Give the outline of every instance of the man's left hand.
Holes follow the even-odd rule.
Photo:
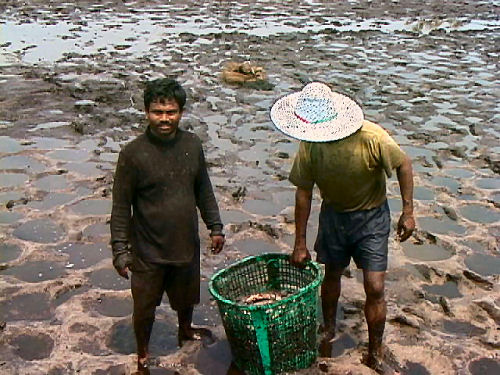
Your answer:
[[[406,214],[403,212],[400,217],[397,227],[397,236],[400,242],[403,242],[407,240],[412,234],[415,228],[415,222],[414,218],[412,214]]]
[[[225,241],[225,240],[224,236],[220,235],[215,235],[211,237],[212,244],[211,245],[211,250],[212,254],[217,254],[221,252],[223,248]]]

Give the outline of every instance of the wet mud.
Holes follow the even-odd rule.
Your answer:
[[[175,315],[165,299],[158,308],[151,349],[157,361],[151,374],[221,374],[233,372],[229,347],[215,303],[206,288],[213,273],[248,255],[271,251],[290,252],[294,241],[293,207],[295,191],[287,179],[298,144],[272,128],[268,111],[274,100],[312,80],[326,81],[361,104],[367,118],[384,126],[414,161],[416,232],[405,244],[398,243],[391,232],[387,293],[388,311],[385,340],[404,374],[497,374],[499,369],[500,325],[499,255],[500,221],[500,145],[498,75],[499,8],[497,0],[295,2],[247,1],[91,1],[65,2],[33,0],[18,2],[0,0],[0,343],[0,374],[130,374],[135,372],[135,344],[131,323],[130,282],[118,277],[112,267],[108,244],[113,173],[120,148],[144,130],[142,91],[146,80],[163,76],[176,77],[189,92],[182,126],[201,137],[227,235],[224,253],[209,256],[207,234],[202,223],[202,299],[194,314],[194,322],[211,328],[218,340],[212,345],[194,342],[177,349]],[[329,358],[321,358],[310,368],[296,374],[374,374],[360,362],[368,339],[363,313],[364,296],[361,273],[353,267],[345,273],[339,309],[338,334]],[[249,62],[265,69],[268,84],[248,86],[232,85],[221,80],[221,71],[229,61]],[[402,207],[396,178],[389,179],[387,189],[394,227]],[[315,190],[307,242],[312,250],[317,229],[320,195]]]

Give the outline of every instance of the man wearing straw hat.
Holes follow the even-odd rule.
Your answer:
[[[400,241],[404,241],[410,237],[415,227],[413,212],[413,177],[411,161],[382,127],[364,119],[362,109],[349,97],[332,91],[327,85],[319,82],[308,83],[300,92],[292,93],[277,100],[271,109],[271,119],[277,128],[285,134],[301,141],[288,179],[296,186],[295,224],[296,228],[294,249],[290,261],[298,266],[311,257],[306,245],[306,229],[311,207],[313,186],[318,185],[322,199],[318,232],[314,248],[319,262],[325,264],[325,277],[321,289],[324,330],[321,346],[328,347],[335,336],[337,302],[341,292],[341,275],[352,259],[363,272],[366,301],[364,310],[368,326],[369,341],[368,352],[364,359],[365,364],[377,370],[386,366],[382,348],[382,340],[386,317],[386,304],[384,294],[385,273],[387,268],[388,240],[390,229],[390,214],[386,196],[386,179],[396,170],[402,198],[402,213],[397,225],[397,236]]]

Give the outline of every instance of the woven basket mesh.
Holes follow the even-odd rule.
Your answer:
[[[323,277],[322,269],[314,262],[308,262],[304,268],[297,268],[290,264],[288,255],[271,253],[247,258],[215,274],[209,284],[209,290],[216,300],[233,356],[234,361],[240,369],[251,375],[270,375],[309,367],[317,358],[317,333],[318,289]],[[247,296],[267,292],[281,292],[288,295],[281,300],[264,305],[248,305],[242,302]]]

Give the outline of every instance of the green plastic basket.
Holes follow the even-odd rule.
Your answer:
[[[233,356],[233,360],[240,369],[251,375],[270,375],[309,367],[317,359],[318,290],[323,277],[323,272],[319,265],[311,260],[302,269],[289,264],[289,255],[283,254],[269,253],[246,258],[215,274],[209,284],[210,292],[216,300]],[[276,292],[285,292],[288,296],[278,301],[263,305],[248,305],[241,301],[246,296],[258,293]]]

